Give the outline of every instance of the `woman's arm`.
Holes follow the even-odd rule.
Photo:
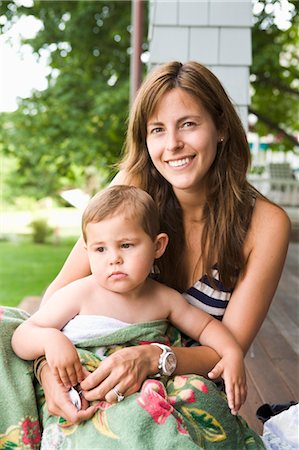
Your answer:
[[[235,288],[222,321],[231,331],[240,345],[245,355],[259,330],[267,314],[280,279],[288,248],[291,227],[289,218],[283,210],[276,206],[263,200],[257,199],[251,225],[245,245],[245,253],[247,260],[246,267]]]
[[[244,273],[240,278],[230,300],[222,322],[227,326],[241,347],[245,355],[259,330],[265,318],[276,290],[283,268],[288,248],[290,232],[290,221],[286,213],[277,206],[257,198],[250,229],[245,244],[246,265]],[[192,348],[173,348],[178,362],[175,374],[196,373],[206,376],[213,367],[219,360],[217,353],[210,348],[201,346]],[[216,376],[216,368],[214,371]]]
[[[277,206],[263,200],[257,199],[250,228],[245,245],[246,267],[234,290],[223,318],[223,322],[229,329],[241,347],[245,355],[259,330],[267,314],[280,279],[286,256],[288,247],[291,227],[289,218],[285,212]],[[216,353],[212,349],[204,347],[196,347],[191,349],[187,348],[174,348],[178,362],[176,373],[180,374],[193,372],[207,376],[208,373],[219,360]],[[217,377],[217,366],[213,371]],[[218,375],[220,377],[220,367]]]

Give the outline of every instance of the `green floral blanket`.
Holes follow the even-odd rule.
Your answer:
[[[28,316],[23,311],[13,308],[0,307],[0,331],[1,335],[0,372],[1,393],[0,398],[0,449],[34,449],[107,450],[119,449],[136,450],[180,450],[199,449],[254,450],[265,449],[262,441],[247,425],[241,416],[231,416],[224,394],[219,392],[214,383],[196,375],[177,376],[165,382],[155,379],[147,379],[139,392],[116,404],[110,404],[105,401],[96,401],[97,410],[92,419],[79,425],[73,425],[61,418],[49,415],[45,402],[42,389],[34,382],[32,363],[21,360],[14,355],[10,345],[11,335],[18,324]],[[77,346],[81,361],[91,372],[102,362],[97,352],[98,348],[105,346],[105,356],[124,346],[141,344],[156,341],[180,345],[180,335],[173,329],[168,330],[168,337],[165,336],[167,325],[166,321],[157,321],[144,324],[134,324],[103,337],[96,337],[80,342]]]

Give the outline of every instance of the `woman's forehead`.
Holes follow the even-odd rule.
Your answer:
[[[200,115],[207,112],[199,98],[197,98],[186,90],[178,87],[170,90],[162,95],[158,100],[154,106],[151,113],[148,117],[148,122],[152,121],[159,122],[160,115],[166,114],[172,114],[184,116],[189,115]]]

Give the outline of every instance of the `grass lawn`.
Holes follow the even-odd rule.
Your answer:
[[[0,242],[0,305],[11,306],[17,306],[25,296],[34,295],[41,295],[50,283],[58,273],[77,238],[62,239],[58,245],[52,244],[35,244],[25,240],[21,240],[16,242],[4,241]]]

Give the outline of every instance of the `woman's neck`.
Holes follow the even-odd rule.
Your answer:
[[[197,192],[196,193],[183,191],[176,191],[175,194],[179,202],[183,212],[184,222],[192,223],[197,222],[201,222],[203,214],[203,211],[205,203],[205,194]]]

